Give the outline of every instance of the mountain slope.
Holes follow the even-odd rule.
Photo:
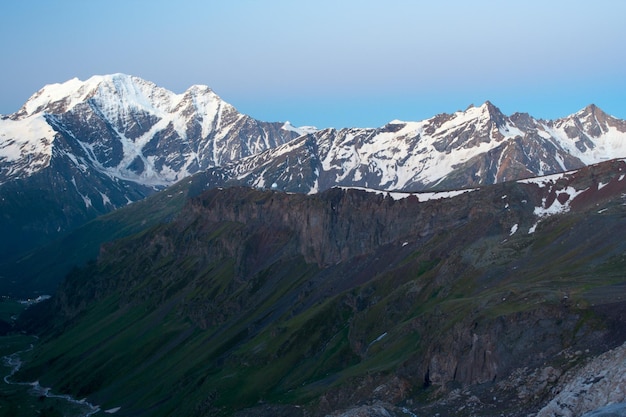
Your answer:
[[[440,412],[446,404],[434,402],[431,396],[459,386],[475,395],[482,409],[454,407],[460,415],[526,415],[546,404],[559,373],[531,395],[522,394],[533,386],[511,385],[509,377],[526,372],[564,372],[578,360],[563,360],[563,353],[589,350],[592,355],[623,343],[621,286],[625,264],[623,235],[626,186],[626,161],[614,160],[565,174],[501,184],[458,193],[393,193],[335,189],[311,196],[239,188],[213,189],[191,199],[175,220],[103,247],[97,263],[71,273],[51,302],[31,310],[31,319],[49,318],[41,343],[20,375],[91,400],[108,408],[121,407],[119,415],[229,415],[278,415],[323,415],[341,408],[376,401],[407,407],[417,414]]]
[[[72,80],[65,83],[46,86],[30,98],[18,112],[0,119],[0,201],[3,216],[0,222],[0,231],[17,239],[2,244],[3,259],[58,236],[91,219],[144,197],[196,172],[265,150],[287,142],[299,134],[291,127],[283,129],[283,124],[260,122],[240,113],[205,86],[193,86],[182,94],[175,94],[139,78],[120,74],[93,77],[86,81]]]

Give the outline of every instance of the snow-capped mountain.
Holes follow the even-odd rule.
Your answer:
[[[0,182],[26,177],[49,166],[53,155],[57,157],[67,156],[73,164],[81,169],[93,169],[114,178],[131,181],[151,186],[165,186],[201,170],[257,153],[284,143],[298,135],[296,128],[283,129],[283,124],[260,122],[240,113],[232,106],[222,100],[206,86],[193,86],[182,94],[176,94],[139,78],[120,74],[95,76],[84,82],[74,79],[62,84],[48,85],[32,96],[18,112],[0,120],[0,161],[1,165]],[[70,143],[64,147],[61,138]]]
[[[3,254],[11,253],[39,241],[45,241],[90,219],[142,198],[196,172],[260,152],[288,142],[299,135],[298,129],[288,124],[262,122],[240,113],[205,86],[194,86],[181,94],[176,94],[139,78],[121,74],[92,77],[86,81],[74,79],[64,83],[45,86],[30,98],[17,113],[0,117],[0,209],[3,214],[0,225],[4,236],[15,236],[14,240],[0,244]]]
[[[527,114],[518,113],[507,117],[489,101],[481,105],[451,114],[441,114],[427,120],[415,122],[393,121],[378,129],[327,129],[310,133],[278,147],[222,167],[210,178],[220,183],[241,183],[258,187],[275,187],[289,191],[313,193],[335,186],[364,187],[387,190],[418,191],[432,189],[456,189],[562,172],[605,160],[626,156],[626,122],[607,115],[595,106],[591,105],[571,116],[553,121],[538,120]]]

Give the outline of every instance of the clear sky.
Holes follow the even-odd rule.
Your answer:
[[[541,119],[567,116],[592,102],[616,117],[626,118],[626,0],[528,0],[524,1],[480,0],[328,0],[306,1],[282,0],[55,0],[6,1],[0,14],[0,114],[14,113],[35,92],[46,84],[116,72],[139,76],[178,93],[195,84],[205,84],[244,113],[265,121],[290,121],[295,125],[314,125],[318,127],[376,127],[394,119],[421,120],[443,112],[449,113],[489,100],[508,114],[521,110]]]

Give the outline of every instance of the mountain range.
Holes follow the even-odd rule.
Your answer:
[[[311,192],[322,191],[336,185],[369,187],[378,189],[416,191],[437,187],[460,188],[559,172],[621,156],[625,151],[626,122],[609,116],[593,104],[566,118],[550,121],[538,120],[525,113],[516,113],[508,117],[490,102],[450,114],[441,114],[420,122],[393,121],[380,128],[315,129],[311,127],[297,128],[288,123],[264,123],[240,113],[205,86],[193,86],[182,94],[175,94],[137,77],[116,74],[93,77],[84,82],[75,79],[62,84],[48,85],[31,97],[19,111],[1,119],[0,184],[27,178],[44,170],[54,170],[55,163],[73,167],[77,172],[103,175],[111,179],[144,187],[164,187],[200,171],[227,165],[228,179],[260,187],[276,185],[282,188],[298,188]],[[92,195],[73,186],[87,205],[118,207],[133,200],[130,195],[115,204],[106,193]]]
[[[310,133],[284,145],[221,167],[217,169],[227,184],[234,183],[264,188],[273,185],[281,190],[311,193],[322,191],[337,185],[351,187],[355,186],[392,191],[416,191],[465,188],[561,172],[622,156],[626,150],[626,122],[609,116],[593,105],[565,118],[553,121],[536,120],[527,114],[517,113],[507,117],[489,101],[478,107],[473,107],[451,114],[442,114],[420,122],[393,121],[382,127],[374,129],[327,129]]]
[[[179,95],[139,78],[122,74],[112,74],[46,86],[36,93],[16,113],[0,117],[0,208],[4,215],[0,221],[0,232],[14,239],[2,242],[0,263],[21,256],[29,250],[60,237],[89,220],[140,199],[196,173],[204,188],[239,185],[306,193],[320,192],[335,186],[360,187],[394,191],[415,191],[464,188],[566,171],[626,154],[626,122],[609,116],[593,104],[566,118],[550,121],[538,120],[523,112],[506,116],[490,102],[450,114],[441,114],[419,122],[393,121],[379,128],[316,129],[312,127],[297,128],[288,123],[264,123],[240,113],[205,86],[193,86]]]
[[[54,240],[89,220],[147,196],[193,174],[201,173],[205,188],[229,185],[244,185],[295,192],[314,193],[336,186],[359,187],[399,191],[462,188],[566,171],[626,154],[626,122],[607,115],[593,104],[568,117],[552,121],[539,120],[520,112],[506,117],[491,103],[416,122],[393,121],[379,128],[316,129],[311,127],[297,128],[288,123],[265,123],[242,114],[205,86],[194,86],[179,95],[139,78],[122,74],[113,74],[46,86],[36,93],[14,114],[2,116],[0,120],[0,231],[14,239],[2,242],[0,262],[20,256],[37,246]]]
[[[136,77],[116,74],[46,86],[15,113],[0,118],[0,229],[6,237],[0,245],[0,289],[5,294],[54,294],[26,310],[15,323],[0,328],[36,333],[40,340],[10,377],[27,382],[37,381],[76,398],[82,398],[120,416],[373,416],[427,415],[538,416],[577,415],[625,399],[626,305],[624,298],[626,186],[626,123],[591,105],[570,116],[546,122],[518,112],[508,117],[490,102],[415,122],[393,121],[379,128],[321,129],[258,121],[238,112],[207,87],[195,86],[178,95]]]

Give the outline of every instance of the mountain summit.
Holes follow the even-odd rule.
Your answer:
[[[18,112],[2,120],[0,130],[6,138],[0,146],[0,160],[4,161],[0,182],[26,177],[48,166],[53,153],[68,155],[74,165],[102,172],[111,177],[152,186],[168,185],[198,171],[260,152],[293,139],[298,134],[282,129],[280,123],[262,123],[240,113],[205,86],[193,86],[181,94],[175,94],[139,78],[122,74],[93,77],[84,82],[76,79],[60,84],[48,85],[32,96]]]

